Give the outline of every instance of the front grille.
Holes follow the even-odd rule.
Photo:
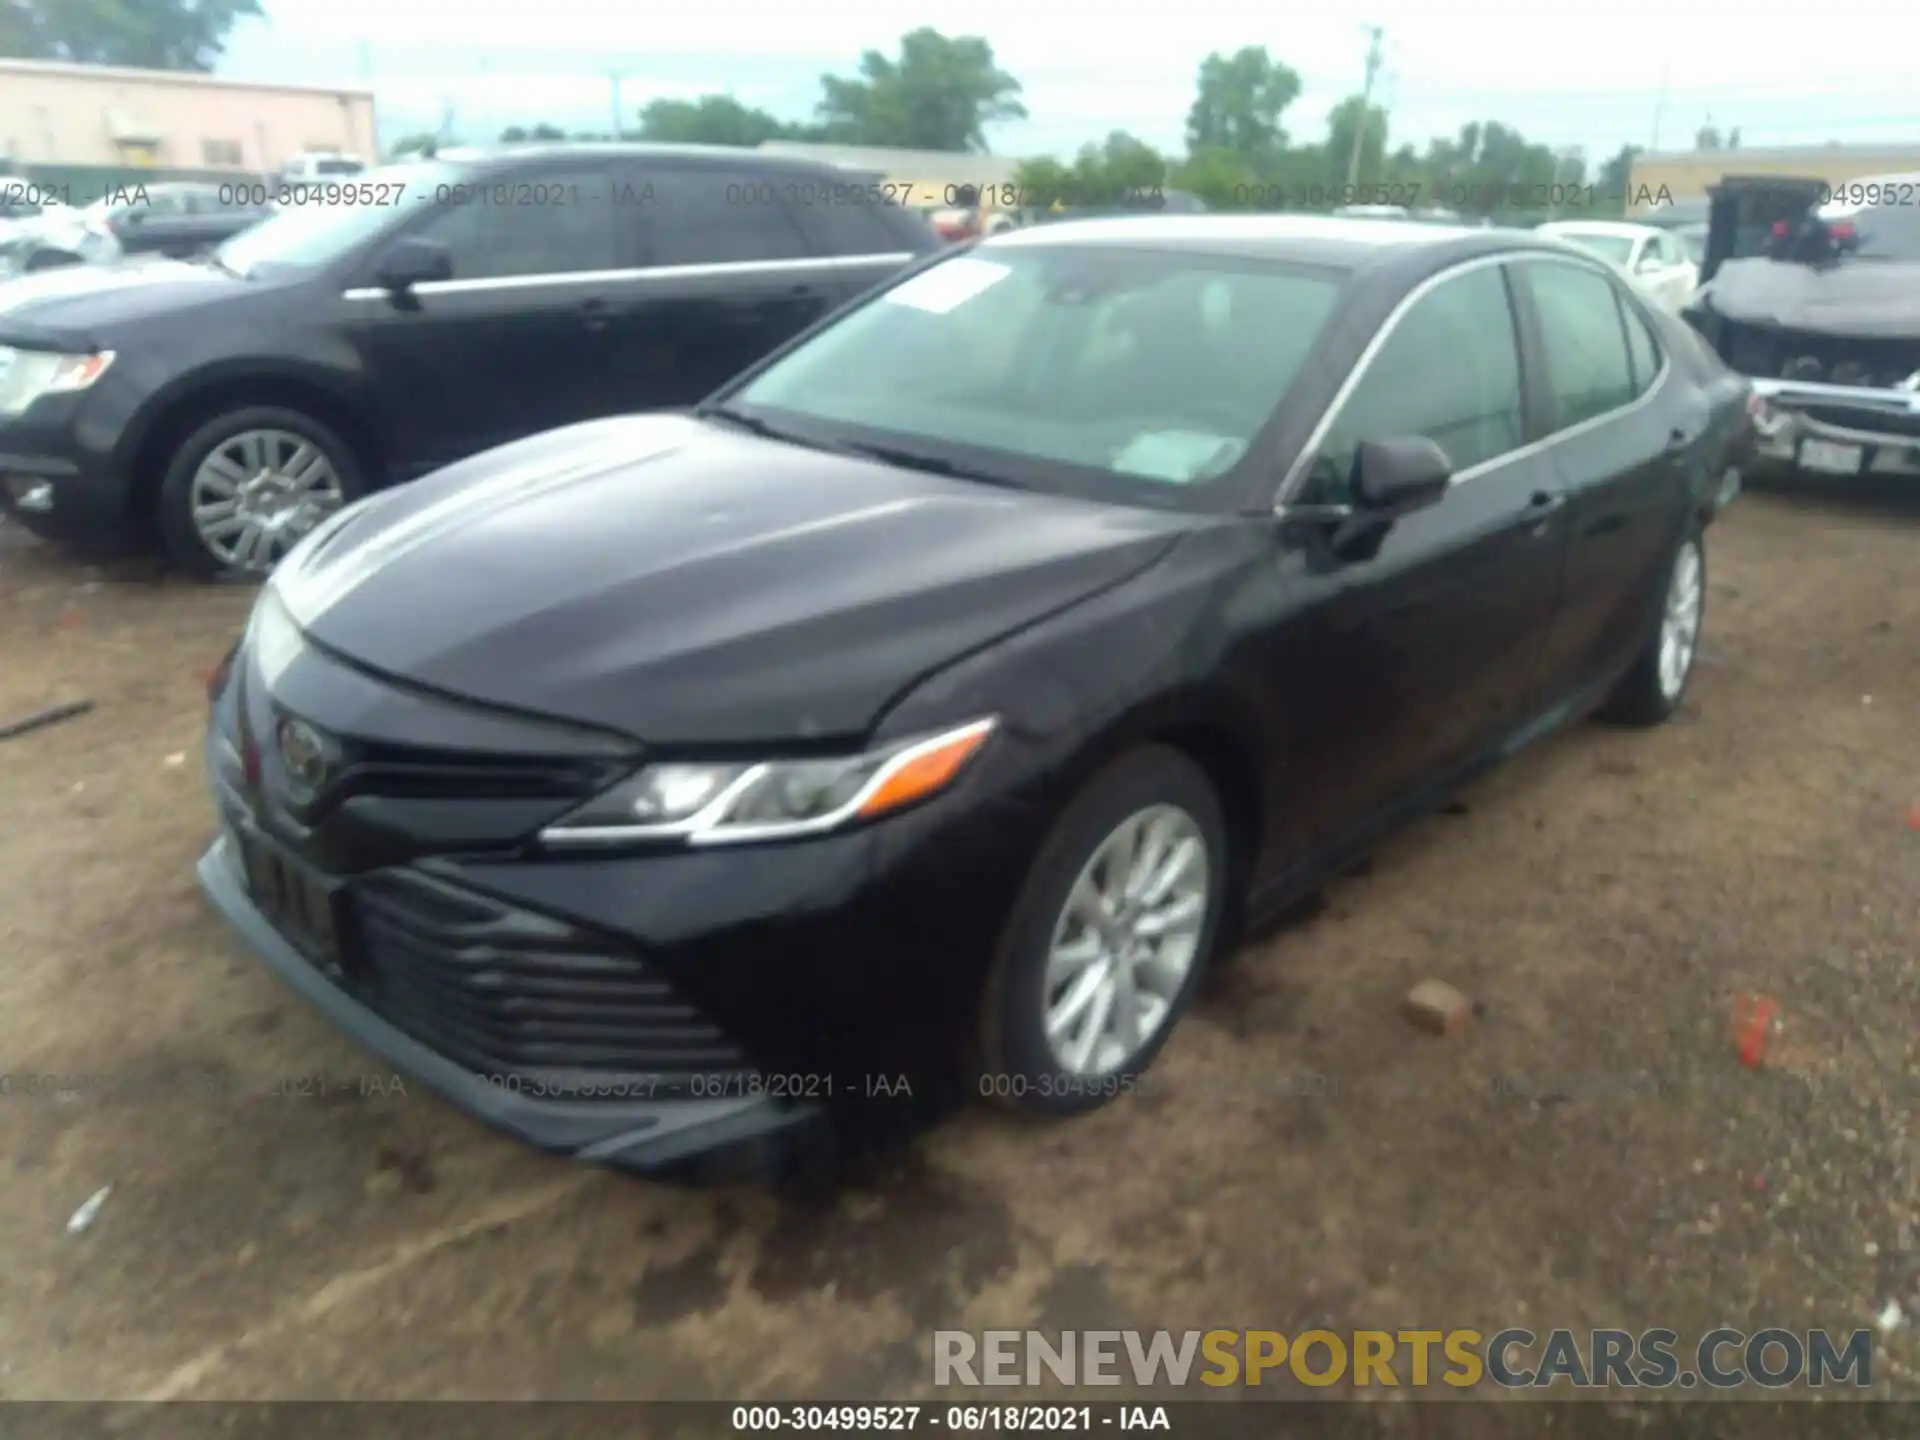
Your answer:
[[[393,870],[364,876],[350,886],[356,944],[347,968],[347,987],[391,1023],[474,1073],[516,1079],[527,1089],[591,1095],[621,1077],[677,1077],[749,1074],[747,1057],[654,967],[609,938],[409,871]]]
[[[331,798],[370,794],[393,799],[581,799],[598,792],[632,767],[630,762],[603,759],[480,754],[347,740],[341,765],[328,786]]]

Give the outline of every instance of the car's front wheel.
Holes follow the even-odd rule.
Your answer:
[[[178,566],[204,579],[225,575],[263,577],[294,544],[333,512],[366,492],[364,479],[352,450],[330,427],[299,411],[277,406],[248,406],[217,416],[196,428],[177,448],[159,488],[158,525],[169,556]]]
[[[977,1036],[977,1082],[982,1095],[1018,1110],[1049,1115],[1080,1113],[1133,1090],[1190,1001],[1216,938],[1227,878],[1227,835],[1220,804],[1206,775],[1181,753],[1159,746],[1137,749],[1106,768],[1067,806],[1044,845],[1003,935],[983,997]]]
[[[1703,534],[1698,525],[1688,528],[1665,573],[1659,618],[1642,650],[1602,709],[1602,717],[1620,724],[1648,727],[1663,723],[1678,711],[1684,700],[1697,654],[1705,607],[1706,567]]]

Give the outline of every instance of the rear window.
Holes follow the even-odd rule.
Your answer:
[[[1920,183],[1908,182],[1904,187],[1908,194],[1895,195],[1902,187],[1890,183],[1882,187],[1864,181],[1856,188],[1872,192],[1885,190],[1878,203],[1860,204],[1837,203],[1821,210],[1820,218],[1838,231],[1850,226],[1853,234],[1840,242],[1841,254],[1867,259],[1920,264]],[[1848,193],[1848,187],[1836,187],[1841,193]]]
[[[322,176],[354,175],[360,173],[365,166],[355,159],[320,159],[314,166],[315,173]]]

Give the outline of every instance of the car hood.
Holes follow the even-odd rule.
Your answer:
[[[1192,521],[1175,514],[1007,490],[757,438],[684,416],[650,415],[591,422],[509,444],[357,505],[295,548],[272,583],[310,639],[371,670],[452,695],[622,732],[657,745],[712,745],[860,737],[911,683],[976,649],[1130,577],[1151,564]]]
[[[8,338],[48,339],[85,345],[107,344],[115,327],[163,313],[186,311],[243,291],[249,284],[211,265],[186,263],[161,257],[132,257],[101,264],[69,265],[17,276],[0,285],[0,344]]]
[[[1699,301],[1721,315],[1740,322],[1850,338],[1920,338],[1920,265],[1858,258],[1827,266],[1755,258],[1726,261],[1700,294]]]

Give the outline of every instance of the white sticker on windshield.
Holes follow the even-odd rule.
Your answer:
[[[945,314],[999,282],[1011,271],[1007,266],[969,257],[959,257],[923,271],[885,294],[883,300],[935,314]]]

